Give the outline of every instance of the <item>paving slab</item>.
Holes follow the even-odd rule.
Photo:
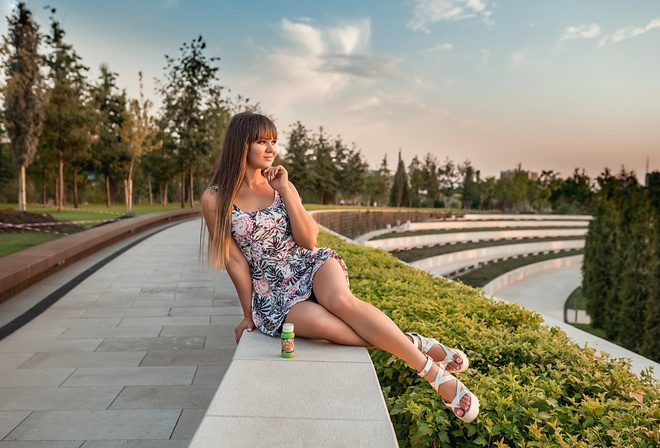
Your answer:
[[[1,440],[30,415],[31,411],[11,412],[0,411],[0,440]]]
[[[170,350],[150,351],[141,363],[141,366],[189,366],[212,365],[225,365],[229,363],[232,355],[235,350],[235,348],[227,348],[212,350],[192,350],[188,351],[176,350]]]
[[[120,351],[124,352],[131,351],[147,351],[154,350],[158,351],[165,350],[202,350],[205,346],[205,338],[197,336],[184,336],[180,337],[164,337],[142,338],[107,338],[97,347],[97,352],[107,352]]]
[[[164,327],[156,326],[154,327],[135,327],[129,328],[125,327],[119,328],[104,327],[95,329],[91,328],[82,328],[66,329],[57,339],[87,339],[94,336],[98,338],[129,338],[152,337],[157,337]]]
[[[80,448],[84,441],[51,441],[0,441],[0,448]]]
[[[122,391],[123,386],[108,387],[101,386],[97,387],[78,388],[62,387],[0,387],[0,411],[24,411],[47,410],[70,410],[93,409],[98,410],[107,409]]]
[[[35,411],[15,429],[5,437],[5,440],[76,440],[99,439],[168,439],[172,432],[181,414],[181,410],[175,409],[163,409],[159,410],[120,410],[52,411]]]
[[[188,409],[207,409],[211,399],[217,388],[216,386],[162,386],[128,386],[124,388],[109,409],[179,409],[183,408]]]
[[[109,441],[88,440],[83,444],[81,448],[187,448],[188,446],[189,440],[127,440]]]
[[[60,368],[38,369],[27,369],[5,368],[0,368],[0,388],[7,387],[33,387],[37,385],[42,387],[55,386],[59,386],[76,370],[73,368]]]
[[[19,366],[18,369],[41,369],[45,368],[80,367],[137,367],[146,355],[147,351],[136,351],[134,352],[84,352],[62,353],[36,353],[28,360]]]
[[[173,367],[135,367],[101,368],[78,368],[66,380],[61,386],[68,387],[106,386],[119,385],[188,385],[192,384],[196,368],[196,366],[175,366]]]

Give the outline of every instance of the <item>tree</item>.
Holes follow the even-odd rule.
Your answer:
[[[421,202],[420,199],[420,194],[426,194],[424,175],[421,162],[415,154],[408,168],[408,175],[410,188],[410,192],[408,200],[408,206],[413,207],[419,207]]]
[[[368,172],[365,181],[365,189],[368,203],[375,206],[379,204],[383,205],[387,203],[391,180],[390,178],[391,174],[387,162],[387,154],[384,154],[381,164],[378,170]]]
[[[126,171],[125,167],[130,159],[126,142],[122,138],[122,130],[126,125],[124,124],[128,117],[127,112],[127,101],[125,92],[119,92],[116,83],[116,73],[111,72],[107,64],[101,64],[99,82],[92,91],[92,99],[97,118],[95,133],[96,137],[92,147],[92,163],[94,172],[102,174],[104,179],[106,206],[111,207],[111,188],[112,176],[118,177],[123,176]]]
[[[86,75],[88,68],[81,64],[79,55],[73,50],[72,46],[64,42],[64,32],[57,21],[51,17],[51,34],[45,37],[52,51],[46,58],[46,64],[49,70],[50,89],[47,93],[47,101],[45,109],[44,128],[40,146],[46,151],[55,152],[58,165],[56,200],[60,213],[65,202],[64,179],[64,167],[66,162],[72,167],[74,180],[74,206],[77,206],[77,172],[80,164],[84,163],[85,151],[89,146],[93,121],[90,110],[85,103],[85,96],[88,90]]]
[[[337,191],[336,173],[335,175],[336,168],[332,157],[333,145],[331,141],[327,138],[322,127],[321,127],[318,134],[315,136],[313,144],[313,160],[311,164],[311,170],[314,174],[313,179],[313,187],[316,192],[316,202],[320,204],[325,204],[333,202]]]
[[[364,190],[366,180],[367,164],[364,160],[360,151],[353,145],[350,149],[345,147],[339,137],[334,143],[336,163],[336,179],[339,191],[343,198],[350,203],[356,203],[358,194]],[[337,161],[337,154],[343,155]]]
[[[166,55],[166,81],[160,84],[159,90],[163,100],[163,112],[160,126],[171,136],[170,141],[174,144],[172,156],[177,163],[181,177],[181,206],[184,207],[187,191],[190,205],[194,207],[194,184],[193,175],[196,169],[201,163],[206,162],[212,147],[208,137],[212,132],[209,128],[212,122],[205,113],[215,99],[219,97],[222,87],[217,84],[217,68],[211,65],[220,59],[216,57],[207,58],[204,54],[206,44],[201,35],[189,44],[185,43],[180,47],[181,55],[175,59]],[[189,182],[186,190],[186,175]]]
[[[399,149],[397,169],[394,176],[393,183],[390,194],[390,205],[396,207],[400,207],[403,205],[407,204],[409,197],[408,181],[404,163],[401,156],[401,151]]]
[[[5,126],[14,158],[20,166],[18,197],[18,208],[22,211],[26,211],[26,169],[32,162],[35,156],[41,131],[44,111],[43,92],[43,83],[40,71],[40,63],[41,57],[38,52],[40,37],[37,26],[33,20],[31,12],[27,9],[25,3],[20,1],[13,16],[8,18],[9,38],[5,37],[2,52],[6,58],[5,65],[6,85],[4,89],[4,110]]]
[[[427,191],[427,197],[429,200],[429,206],[435,207],[439,196],[440,188],[438,180],[438,163],[436,158],[429,151],[424,158],[424,163],[422,168],[425,187]]]
[[[304,125],[298,121],[291,125],[284,160],[289,176],[290,181],[294,184],[301,194],[313,191],[313,174],[310,169],[310,159],[313,145],[312,138]]]
[[[128,150],[130,154],[130,162],[127,175],[124,180],[126,213],[132,212],[133,194],[133,176],[136,164],[139,162],[142,155],[150,152],[162,144],[157,140],[158,130],[154,118],[150,113],[152,105],[151,101],[144,98],[143,89],[142,72],[139,72],[139,84],[140,88],[139,99],[134,99],[130,101],[127,119],[121,124],[122,140],[126,142]]]
[[[475,173],[474,168],[470,165],[466,165],[462,187],[462,208],[471,208],[479,206],[479,201],[478,181],[477,177],[479,172]]]

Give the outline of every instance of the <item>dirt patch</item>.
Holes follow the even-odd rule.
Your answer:
[[[25,230],[31,230],[66,233],[72,233],[81,230],[80,226],[74,224],[61,221],[46,213],[35,213],[18,211],[10,208],[0,210],[0,233],[15,232]],[[20,225],[20,228],[14,227],[14,225]],[[13,226],[4,225],[2,224],[10,224]]]

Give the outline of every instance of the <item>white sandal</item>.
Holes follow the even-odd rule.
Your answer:
[[[442,384],[452,380],[456,380],[456,393],[454,398],[451,402],[447,402],[442,399],[445,406],[451,409],[455,416],[466,423],[470,423],[474,421],[479,413],[480,407],[480,403],[476,396],[469,391],[465,385],[451,374],[443,375],[446,371],[442,366],[438,366],[439,369],[435,379],[429,384],[439,393],[439,389]],[[427,355],[427,362],[422,371],[417,372],[420,377],[424,378],[430,370],[434,362],[432,358]],[[466,395],[470,395],[470,406],[466,412],[460,405],[460,400]],[[453,410],[460,409],[465,413],[462,417],[457,415]]]
[[[413,342],[424,355],[428,355],[429,350],[430,351],[434,344],[438,344],[445,351],[446,355],[444,359],[436,362],[439,367],[446,369],[449,363],[453,362],[459,365],[459,368],[455,370],[446,370],[451,373],[458,373],[465,372],[469,366],[469,359],[463,351],[445,346],[445,345],[432,338],[428,338],[416,333],[404,333],[412,338]],[[461,363],[456,362],[454,357],[457,353],[461,358]]]

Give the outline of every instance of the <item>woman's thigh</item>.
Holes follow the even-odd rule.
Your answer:
[[[313,288],[314,294],[320,304],[326,306],[329,301],[337,299],[350,299],[354,298],[348,285],[344,271],[338,261],[334,258],[330,258],[318,269],[314,277],[313,284]]]
[[[287,315],[285,322],[294,324],[294,330],[296,334],[302,337],[313,339],[323,339],[337,344],[357,346],[368,346],[367,342],[357,335],[353,329],[344,322],[321,305],[310,300],[295,304]]]

